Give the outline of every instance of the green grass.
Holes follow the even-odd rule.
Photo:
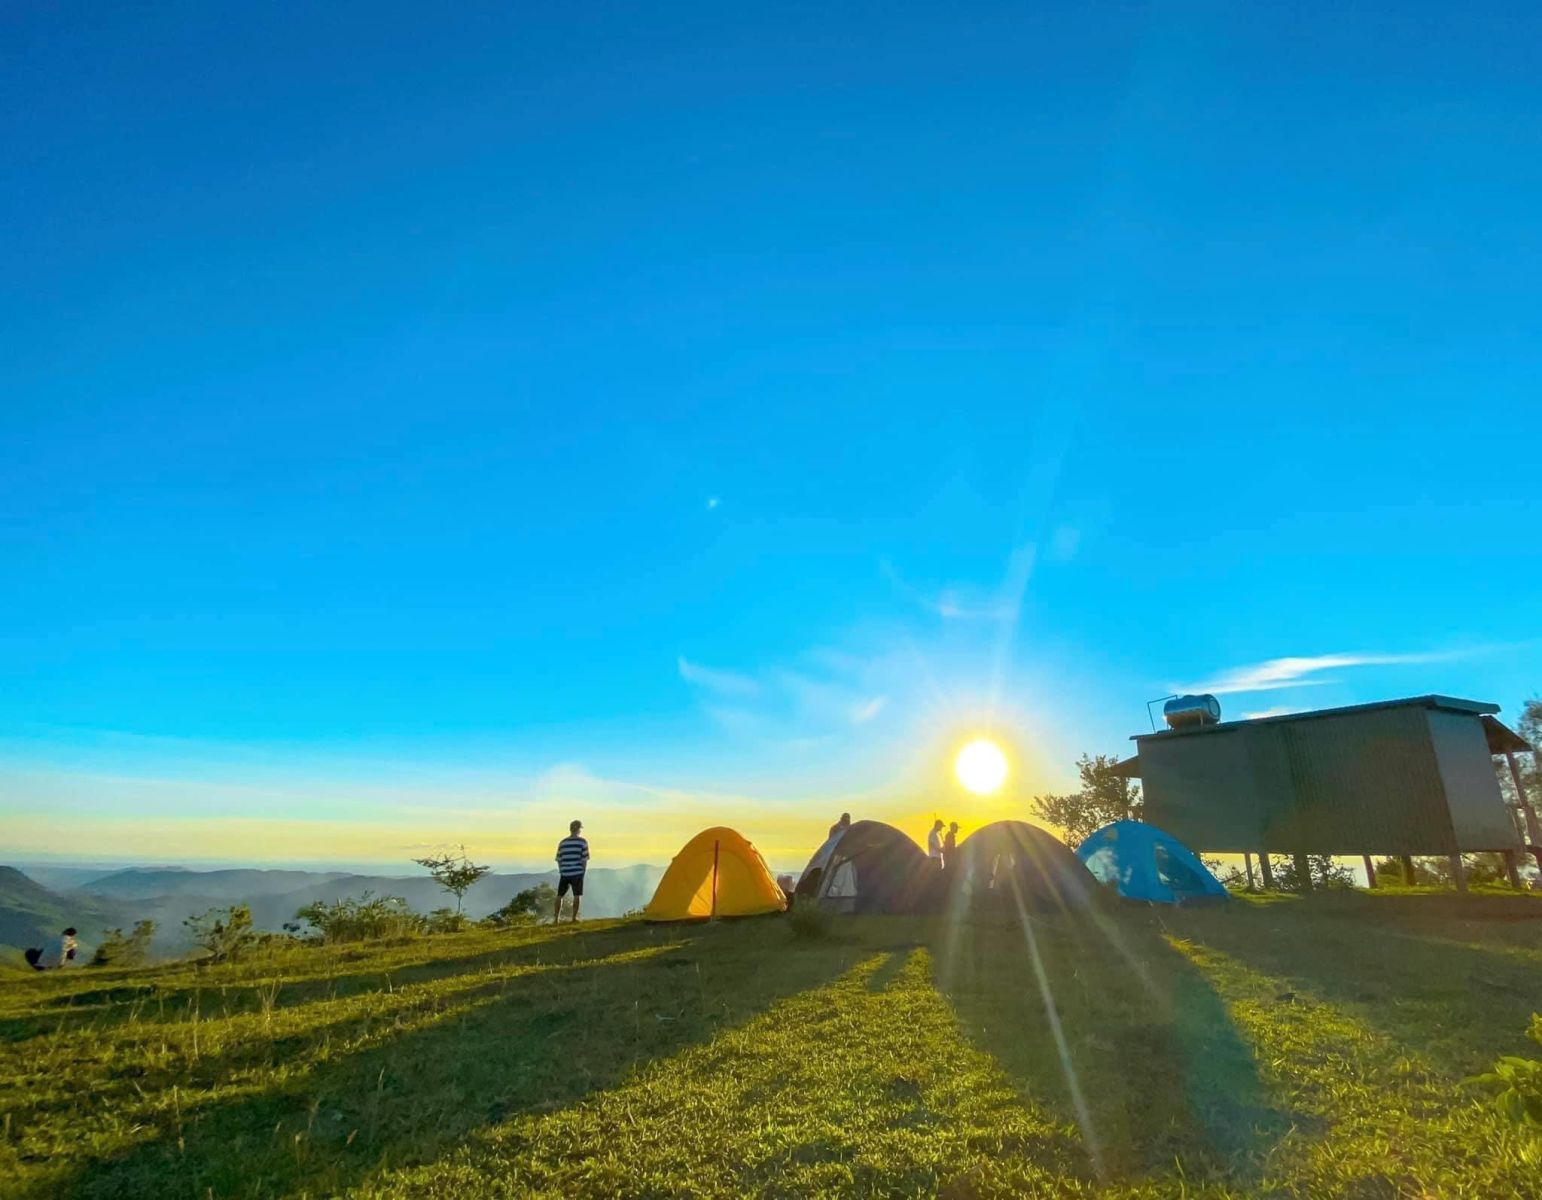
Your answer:
[[[1128,910],[1083,921],[861,919],[835,923],[832,937],[796,940],[782,918],[673,928],[618,922],[446,936],[358,948],[286,950],[253,962],[206,968],[76,971],[0,983],[0,1196],[199,1197],[362,1195],[377,1197],[774,1195],[1531,1197],[1542,1195],[1542,1151],[1458,1085],[1502,1053],[1525,1053],[1528,1015],[1542,1005],[1542,902],[1528,897],[1389,893],[1256,902],[1193,911]]]

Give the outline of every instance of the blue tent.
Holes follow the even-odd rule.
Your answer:
[[[1121,898],[1140,902],[1174,904],[1217,901],[1227,898],[1228,893],[1193,852],[1164,831],[1142,822],[1122,819],[1093,832],[1076,850],[1076,855],[1099,882],[1116,887]]]

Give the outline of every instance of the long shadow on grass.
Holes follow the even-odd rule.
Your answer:
[[[1334,1004],[1454,1080],[1485,1068],[1498,1054],[1514,1053],[1542,993],[1542,961],[1504,950],[1517,931],[1532,944],[1525,949],[1542,949],[1542,922],[1534,939],[1513,924],[1524,908],[1476,903],[1464,911],[1442,897],[1422,911],[1417,902],[1405,905],[1378,898],[1352,895],[1301,901],[1264,910],[1180,914],[1173,919],[1174,930],[1281,982],[1281,1002],[1288,1003],[1294,988]],[[1503,944],[1485,944],[1482,939],[1496,935]]]
[[[81,1196],[270,1195],[302,1190],[321,1195],[344,1191],[375,1171],[434,1159],[481,1127],[523,1112],[566,1106],[595,1090],[612,1087],[637,1066],[706,1039],[722,1027],[740,1024],[788,995],[824,984],[864,952],[862,947],[834,945],[766,958],[760,947],[787,938],[780,921],[764,925],[695,927],[668,931],[686,943],[648,959],[547,970],[512,980],[506,992],[467,997],[432,1018],[366,1050],[321,1061],[256,1093],[205,1101],[186,1094],[163,1114],[153,1138],[107,1160],[83,1163],[71,1191]],[[633,943],[644,946],[646,931],[633,928]]]
[[[194,1097],[213,1089],[245,1087],[279,1070],[304,1071],[331,1054],[333,1044],[356,1046],[389,1038],[403,1029],[429,1023],[527,985],[532,974],[616,965],[616,956],[632,959],[678,948],[681,939],[665,930],[634,929],[627,945],[597,935],[589,956],[506,960],[495,969],[449,973],[411,985],[382,986],[364,993],[317,999],[313,1004],[274,1010],[270,1015],[202,1013],[199,1019],[157,1025],[126,1034],[103,1063],[87,1094],[50,1088],[25,1093],[12,1105],[17,1123],[29,1124],[67,1114],[75,1122],[92,1120],[97,1114],[136,1108],[136,1098],[173,1089]],[[73,1040],[67,1037],[52,1044],[67,1051]],[[197,1030],[205,1030],[200,1048]]]
[[[987,1056],[957,1040],[954,1013],[934,989],[927,951],[911,942],[883,948],[868,944],[858,962],[822,987],[805,990],[709,1045],[654,1064],[654,1069],[583,1104],[499,1126],[423,1171],[378,1179],[368,1195],[443,1196],[460,1194],[535,1195],[733,1195],[970,1196],[979,1187],[993,1195],[1079,1192],[1092,1180],[1085,1151],[1071,1131],[1041,1108],[1023,1106]],[[858,917],[843,934],[854,942],[884,932]]]
[[[274,1011],[322,1000],[342,999],[388,987],[401,987],[456,974],[541,962],[560,963],[605,956],[620,947],[635,944],[638,934],[633,924],[582,930],[582,941],[564,928],[536,938],[451,957],[430,957],[432,941],[421,938],[407,945],[425,947],[425,957],[393,965],[381,965],[381,942],[341,948],[297,948],[282,959],[255,965],[262,970],[243,968],[241,975],[231,979],[226,968],[213,968],[206,974],[183,970],[171,975],[124,975],[98,988],[71,991],[43,998],[31,1013],[0,1019],[0,1042],[22,1042],[44,1035],[102,1032],[141,1021],[180,1021],[197,1011],[209,1020],[268,1010]],[[313,960],[360,966],[333,974],[320,973]]]
[[[937,982],[972,1041],[993,1056],[1021,1092],[1081,1127],[1089,1151],[1106,1177],[1127,1178],[1169,1171],[1177,1160],[1187,1176],[1244,1184],[1258,1177],[1264,1155],[1298,1119],[1274,1102],[1261,1081],[1253,1053],[1231,1021],[1224,1003],[1198,970],[1170,946],[1143,913],[1034,920],[1029,928],[1011,917],[976,916],[936,929]]]

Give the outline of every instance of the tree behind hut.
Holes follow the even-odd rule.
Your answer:
[[[1030,811],[1039,820],[1062,829],[1064,839],[1073,849],[1095,830],[1111,822],[1126,819],[1140,819],[1143,802],[1139,785],[1116,774],[1118,756],[1082,754],[1077,763],[1081,784],[1081,790],[1073,794],[1038,796],[1031,801]]]
[[[1534,807],[1542,808],[1542,698],[1534,697],[1525,702],[1515,723],[1515,731],[1535,749],[1531,753],[1516,754],[1515,760],[1527,798]],[[1514,782],[1505,757],[1496,757],[1493,762],[1506,803],[1513,805],[1516,801]]]
[[[471,863],[462,845],[456,851],[448,851],[412,860],[417,864],[425,868],[440,886],[456,897],[456,914],[461,915],[464,894],[474,884],[490,872],[490,866]]]

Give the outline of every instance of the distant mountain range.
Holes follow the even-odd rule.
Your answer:
[[[37,944],[69,924],[79,928],[83,946],[92,947],[105,929],[130,926],[139,919],[154,919],[158,927],[155,945],[159,953],[172,954],[188,948],[182,921],[211,909],[242,903],[249,905],[258,928],[277,932],[304,906],[318,900],[329,902],[365,894],[400,896],[417,912],[454,905],[454,900],[428,876],[397,876],[298,870],[232,869],[203,871],[177,867],[132,868],[93,873],[90,868],[50,867],[32,868],[0,867],[0,944],[18,948]],[[619,868],[590,868],[582,912],[591,917],[614,916],[645,906],[665,868],[648,865]],[[466,892],[463,911],[475,920],[500,908],[518,892],[543,882],[556,882],[556,872],[490,874]]]
[[[0,944],[21,949],[42,944],[43,940],[72,925],[89,934],[94,943],[99,930],[116,924],[110,905],[90,896],[68,897],[60,895],[43,886],[15,868],[0,865]]]

